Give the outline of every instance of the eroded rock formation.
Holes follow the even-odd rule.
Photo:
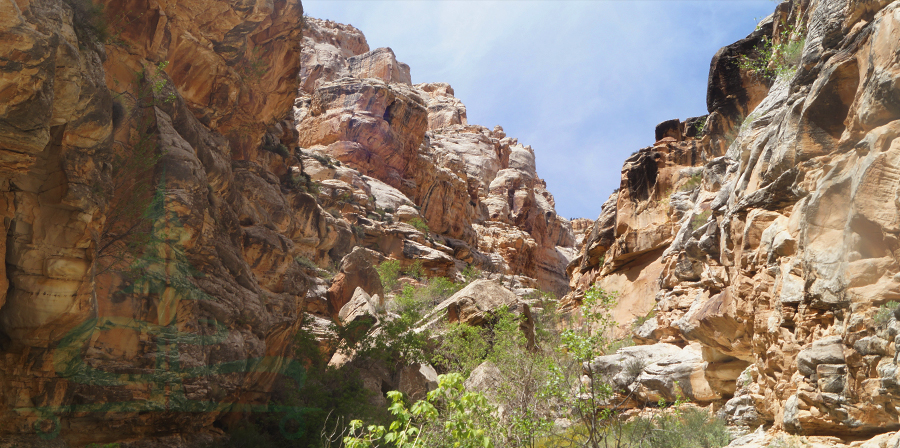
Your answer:
[[[113,442],[192,447],[215,439],[235,412],[254,412],[266,403],[276,379],[296,373],[291,343],[304,319],[313,333],[324,335],[330,322],[369,322],[383,306],[384,290],[373,267],[388,258],[422,264],[426,275],[456,278],[468,264],[504,276],[520,295],[541,288],[563,294],[567,288],[565,267],[574,254],[572,225],[555,214],[552,197],[536,172],[534,151],[496,129],[467,125],[465,108],[446,83],[411,85],[410,69],[385,48],[370,51],[363,35],[353,27],[303,17],[299,0],[260,2],[217,0],[183,2],[99,1],[97,9],[84,0],[0,0],[0,205],[6,237],[0,240],[5,258],[0,275],[0,442],[24,446],[74,446]],[[391,380],[419,394],[434,380],[434,371],[414,365]]]
[[[301,92],[295,112],[300,147],[311,155],[332,157],[358,173],[345,172],[350,194],[373,196],[377,207],[403,220],[400,207],[404,205],[416,207],[417,216],[437,238],[418,251],[436,250],[450,256],[448,260],[434,260],[433,270],[447,276],[468,263],[489,271],[526,277],[526,284],[563,295],[567,290],[565,267],[574,254],[575,239],[570,221],[556,215],[553,198],[537,175],[534,150],[507,136],[499,126],[492,129],[467,124],[466,110],[449,85],[441,83],[411,85],[409,66],[399,62],[388,47],[370,51],[357,29],[331,22],[308,18],[310,31],[304,41]],[[374,189],[362,186],[369,177],[388,185]],[[419,257],[394,250],[393,257],[405,260]],[[365,221],[349,219],[355,225],[366,225]],[[390,192],[390,199],[381,197],[379,192]],[[379,233],[393,233],[390,225]],[[314,179],[326,179],[320,175],[313,175]]]
[[[900,327],[887,304],[900,295],[898,184],[894,159],[900,144],[900,111],[898,107],[900,3],[890,2],[821,1],[786,1],[747,38],[720,50],[711,63],[708,94],[709,115],[699,135],[690,124],[666,123],[657,128],[658,143],[629,157],[623,168],[621,188],[606,202],[577,258],[569,266],[574,291],[567,298],[574,304],[592,282],[621,293],[616,319],[642,343],[700,344],[707,383],[728,402],[723,411],[732,422],[755,425],[765,423],[792,433],[863,437],[900,428],[895,341]],[[780,43],[789,25],[803,41],[795,67],[776,77],[752,72],[736,63],[742,55],[758,59],[757,45],[765,35]]]

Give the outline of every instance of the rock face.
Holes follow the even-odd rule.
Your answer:
[[[23,446],[69,446],[164,437],[170,446],[198,446],[216,434],[212,424],[240,403],[251,406],[264,403],[276,377],[290,371],[289,345],[298,327],[311,277],[295,258],[329,251],[336,245],[336,225],[309,194],[284,188],[279,176],[300,162],[259,148],[268,127],[275,132],[296,98],[301,10],[299,1],[262,2],[249,8],[240,2],[214,0],[185,3],[98,2],[105,7],[101,14],[79,2],[40,0],[0,3],[0,97],[0,190],[5,230],[0,301],[0,440]]]
[[[497,273],[521,275],[535,280],[540,288],[562,295],[567,291],[566,266],[574,255],[575,236],[569,221],[556,215],[553,198],[536,172],[534,149],[506,136],[502,129],[468,125],[465,106],[453,96],[453,88],[443,83],[411,85],[409,67],[397,61],[389,48],[371,50],[359,40],[359,32],[342,24],[307,18],[310,31],[304,39],[302,57],[305,68],[301,73],[301,95],[294,110],[300,148],[312,155],[329,157],[357,172],[343,175],[351,194],[375,198],[376,210],[407,223],[416,217],[426,225],[436,241],[397,241],[398,234],[388,226],[375,232],[378,236],[364,245],[398,259],[429,258],[432,271],[445,276],[468,264]],[[383,198],[362,179],[377,179],[381,192],[389,192],[390,198]],[[400,206],[416,207],[418,216],[410,217],[408,207],[400,214]],[[367,222],[350,218],[352,225],[365,226]],[[366,219],[368,210],[357,214]]]
[[[253,411],[266,402],[276,378],[287,375],[302,380],[292,359],[292,340],[307,315],[313,334],[327,335],[330,322],[370,326],[383,305],[384,291],[374,266],[390,257],[406,267],[418,261],[427,275],[456,277],[470,264],[527,289],[541,288],[563,294],[567,288],[565,268],[574,254],[572,225],[555,214],[552,197],[536,172],[534,151],[496,129],[467,125],[466,109],[446,83],[411,85],[410,69],[387,48],[370,51],[362,33],[350,26],[304,18],[299,0],[264,2],[201,0],[194,2],[95,1],[67,0],[0,1],[0,210],[4,232],[0,273],[0,442],[26,446],[83,446],[91,443],[134,442],[184,447],[199,446],[217,438],[231,411]],[[419,395],[433,387],[433,369],[413,365],[389,380]],[[375,391],[387,383],[371,380]]]
[[[896,56],[900,37],[900,3],[848,1],[782,2],[751,36],[719,51],[711,63],[707,101],[710,113],[705,122],[691,119],[695,126],[666,121],[655,130],[660,141],[626,160],[620,189],[610,197],[569,269],[573,291],[566,299],[574,305],[593,281],[622,293],[615,320],[626,324],[653,309],[656,314],[634,332],[639,343],[700,344],[706,379],[713,392],[729,402],[723,409],[731,421],[773,424],[775,428],[795,433],[852,436],[889,431],[899,428],[895,338],[900,328],[886,304],[900,296],[898,177],[895,159],[900,150],[900,109],[897,102],[900,67]],[[781,43],[786,24],[793,26],[801,55],[778,76],[749,72],[733,62],[745,55],[759,58],[755,45],[766,35]]]

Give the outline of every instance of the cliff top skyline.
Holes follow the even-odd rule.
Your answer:
[[[371,48],[392,47],[399,60],[410,65],[413,82],[448,82],[466,106],[469,122],[490,127],[502,125],[506,133],[535,148],[538,168],[555,198],[560,216],[596,218],[605,199],[620,183],[621,164],[632,152],[653,144],[653,127],[664,120],[706,115],[705,94],[710,60],[718,49],[744,37],[774,9],[772,0],[555,2],[467,1],[417,2],[401,1],[304,1],[309,16],[350,24],[363,31]]]

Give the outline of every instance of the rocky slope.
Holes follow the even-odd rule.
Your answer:
[[[540,288],[563,294],[568,289],[565,267],[574,255],[572,225],[555,214],[552,197],[536,173],[534,151],[502,133],[466,123],[465,109],[447,84],[410,85],[409,69],[387,49],[369,50],[362,33],[349,26],[304,18],[299,0],[166,2],[100,1],[100,10],[84,0],[0,0],[0,200],[5,232],[0,297],[0,446],[80,446],[117,441],[134,446],[196,446],[215,436],[235,413],[254,412],[266,403],[275,379],[296,372],[290,344],[307,313],[320,328],[335,320],[360,285],[367,293],[384,295],[372,265],[387,258],[422,263],[427,275],[456,277],[468,264],[505,278],[521,295]]]
[[[623,166],[621,187],[605,204],[577,258],[569,265],[573,290],[566,301],[574,306],[591,282],[621,293],[616,317],[640,344],[666,343],[701,355],[685,364],[703,375],[685,375],[682,387],[710,386],[706,401],[716,402],[731,422],[753,426],[765,424],[790,433],[837,437],[816,439],[825,447],[899,429],[896,352],[900,325],[893,314],[900,287],[898,243],[900,212],[895,157],[900,144],[900,107],[898,101],[900,31],[900,3],[886,1],[800,0],[785,2],[747,38],[721,49],[711,61],[707,102],[710,113],[699,136],[693,123],[664,122],[657,129],[657,143],[634,154]],[[802,50],[779,76],[763,76],[739,63],[742,56],[759,59],[758,44],[770,36],[776,44],[801,41]],[[654,371],[662,366],[653,364],[627,382],[637,389],[653,384]],[[888,433],[864,446],[894,446],[896,437]],[[647,399],[669,386],[646,391]],[[748,446],[766,446],[761,439]]]
[[[363,36],[353,27],[309,18],[309,31],[304,41],[300,96],[294,111],[301,150],[311,155],[328,156],[357,171],[354,178],[338,179],[349,174],[310,172],[316,181],[342,180],[353,196],[374,195],[375,205],[402,220],[421,219],[436,238],[432,248],[447,254],[453,265],[425,264],[441,274],[472,264],[487,271],[522,276],[525,284],[562,295],[568,291],[565,267],[574,254],[575,239],[571,223],[555,213],[553,198],[536,172],[534,150],[507,136],[499,126],[492,130],[467,123],[465,106],[455,97],[451,86],[441,83],[411,85],[410,68],[397,60],[390,48],[369,49]],[[366,188],[367,178],[377,178],[383,185]],[[417,211],[399,211],[402,205],[413,206]]]

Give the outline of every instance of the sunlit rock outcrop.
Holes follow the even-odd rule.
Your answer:
[[[900,144],[900,110],[897,106],[900,6],[895,2],[824,1],[785,2],[747,38],[720,50],[711,63],[708,94],[709,115],[702,133],[691,136],[689,125],[683,125],[680,137],[671,125],[659,128],[661,140],[626,160],[620,190],[610,198],[569,270],[574,291],[568,298],[573,304],[593,281],[622,293],[616,318],[640,343],[701,344],[707,382],[727,403],[722,412],[733,422],[766,423],[778,430],[810,435],[867,436],[900,428],[895,357],[898,326],[892,302],[900,296],[897,255],[900,217],[894,159]],[[757,59],[756,45],[764,35],[787,45],[791,28],[798,50],[796,59],[768,64],[772,75],[751,71],[737,63],[743,55]]]

